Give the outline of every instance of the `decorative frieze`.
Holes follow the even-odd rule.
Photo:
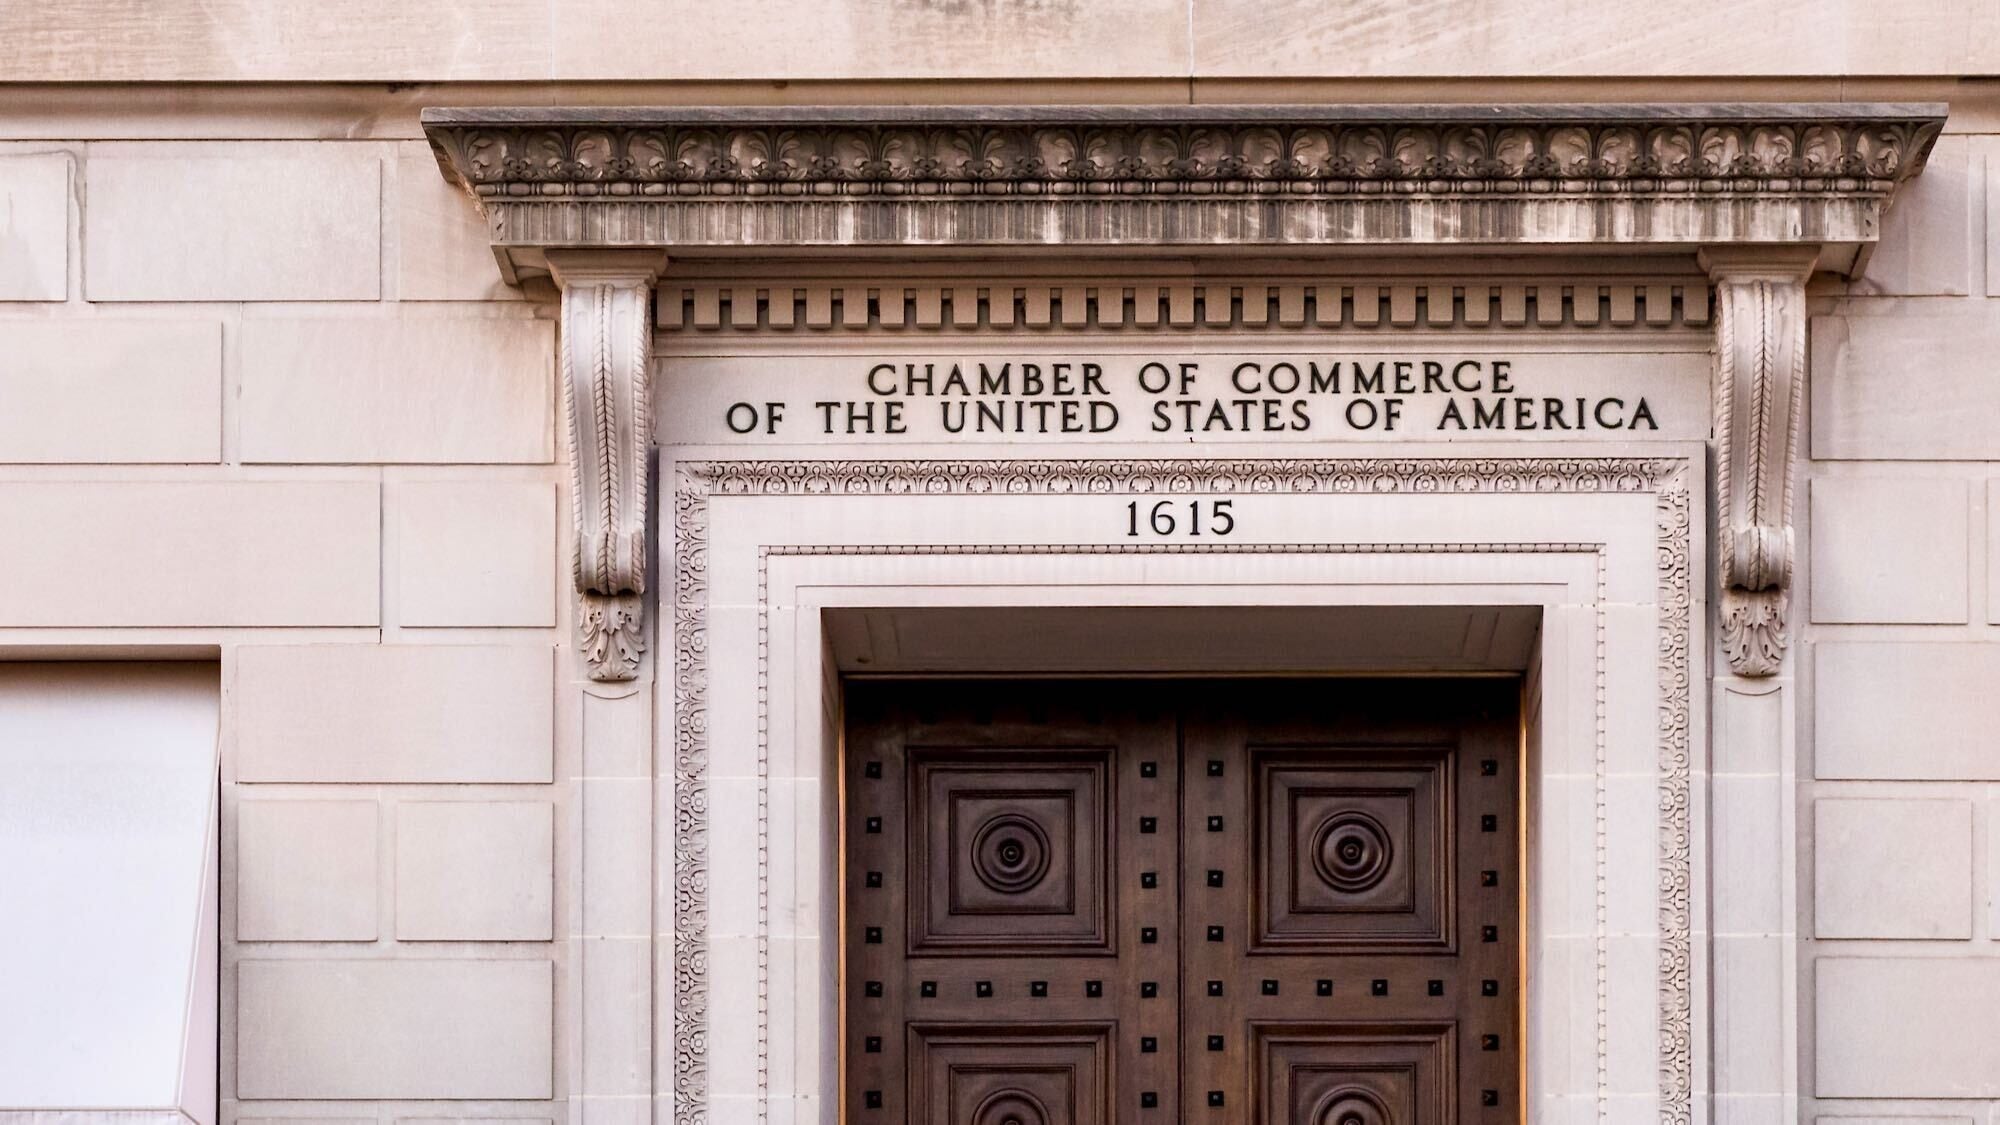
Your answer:
[[[1718,304],[1716,359],[1713,398],[1717,496],[1715,553],[1717,559],[1723,648],[1734,671],[1745,676],[1769,676],[1779,671],[1787,643],[1787,613],[1795,554],[1791,496],[1806,370],[1805,283],[1815,265],[1813,248],[1782,247],[1765,250],[1721,249],[1704,252],[1703,260],[1715,279]]]
[[[548,255],[562,294],[559,366],[568,425],[575,541],[572,566],[580,647],[592,680],[628,680],[636,677],[645,647],[643,609],[649,536],[647,480],[652,436],[650,356],[652,283],[666,262],[659,252],[573,251]]]

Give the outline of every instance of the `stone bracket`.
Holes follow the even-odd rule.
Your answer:
[[[1791,505],[1806,377],[1806,327],[1805,284],[1817,260],[1816,246],[1763,247],[1708,248],[1700,256],[1716,287],[1716,358],[1712,396],[1716,450],[1716,552],[1723,648],[1734,673],[1762,678],[1779,672],[1788,642],[1787,626],[1795,547]]]
[[[667,263],[660,250],[570,251],[550,251],[550,270],[561,290],[559,368],[568,426],[574,541],[572,574],[577,604],[578,642],[591,680],[621,681],[636,678],[646,645],[643,628],[649,542],[648,475],[652,433],[650,362],[653,283]]]

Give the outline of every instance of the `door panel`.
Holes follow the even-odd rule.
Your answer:
[[[844,1119],[864,1125],[1042,1125],[1253,1121],[1267,1125],[1437,1125],[1508,1120],[1519,1103],[1520,864],[1518,683],[1510,680],[1305,680],[1281,682],[870,681],[850,684],[844,770]]]
[[[1278,1125],[1437,1125],[1507,1119],[1497,1108],[1518,1105],[1518,684],[1494,680],[1348,681],[1215,685],[1183,710],[1185,971],[1190,979],[1184,1007],[1185,1104],[1218,1111],[1210,1120],[1247,1120]]]
[[[1134,1109],[1149,1102],[1162,1123],[1175,1120],[1178,1037],[1178,816],[1176,723],[1159,690],[1145,685],[1041,682],[986,684],[917,681],[850,684],[845,769],[845,1096],[849,1121],[969,1125],[1088,1125],[1131,1120]]]

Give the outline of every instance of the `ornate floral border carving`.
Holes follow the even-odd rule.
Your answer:
[[[1034,461],[718,461],[681,463],[674,493],[675,625],[674,1083],[676,1125],[706,1124],[707,908],[706,739],[708,506],[712,495],[827,495],[1286,492],[1294,493],[1479,492],[1652,492],[1656,498],[1660,607],[1659,826],[1659,1069],[1662,1125],[1687,1125],[1692,1119],[1693,1077],[1691,762],[1692,502],[1689,465],[1679,458],[1481,459]],[[1282,552],[1282,544],[1251,548]]]

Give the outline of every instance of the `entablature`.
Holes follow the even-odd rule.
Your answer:
[[[1724,654],[1739,675],[1772,676],[1784,662],[1795,541],[1791,497],[1805,369],[1805,287],[1815,271],[1857,272],[1900,185],[1919,171],[1945,123],[1942,104],[1670,104],[1666,105],[615,108],[431,109],[422,118],[444,174],[478,200],[503,272],[516,284],[547,274],[563,294],[561,365],[570,426],[581,644],[594,679],[637,676],[644,646],[653,331],[964,328],[1300,328],[1533,327],[1608,331],[1714,325],[1711,435],[1716,447],[1716,553]],[[979,262],[987,283],[949,275]],[[1121,277],[1132,262],[1160,272]]]

